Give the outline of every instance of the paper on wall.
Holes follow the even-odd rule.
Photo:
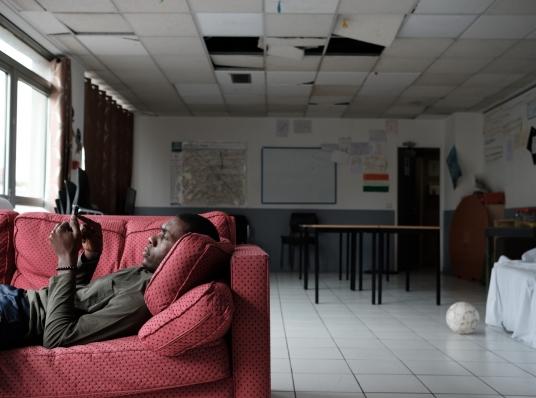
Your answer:
[[[332,152],[331,156],[331,160],[336,163],[344,163],[348,161],[349,155],[345,152],[337,150],[336,150]]]
[[[377,129],[375,130],[370,130],[369,133],[369,139],[371,143],[375,143],[379,142],[382,143],[387,142],[387,136],[385,130]]]
[[[369,155],[371,152],[371,146],[372,145],[367,142],[353,142],[350,147],[349,154],[354,155],[358,155],[362,156],[365,155]]]

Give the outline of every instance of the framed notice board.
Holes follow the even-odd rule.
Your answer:
[[[318,147],[263,147],[261,155],[261,203],[266,204],[335,204],[337,200],[337,164],[332,161],[330,152],[324,151]]]

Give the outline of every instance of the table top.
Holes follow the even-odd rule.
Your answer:
[[[437,226],[427,226],[405,225],[389,225],[367,224],[300,224],[299,227],[303,229],[324,230],[376,230],[381,231],[381,230],[404,231],[439,231],[441,227]]]
[[[536,238],[536,228],[526,227],[488,227],[485,231],[486,236],[491,237],[526,237],[530,238],[532,237]]]

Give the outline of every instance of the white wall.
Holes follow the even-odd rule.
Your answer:
[[[295,134],[291,132],[288,137],[277,137],[275,132],[276,118],[185,118],[140,116],[135,117],[133,179],[132,185],[137,191],[136,207],[170,207],[170,150],[172,141],[235,141],[245,142],[248,148],[247,175],[247,204],[243,207],[254,208],[281,208],[289,205],[262,205],[260,186],[261,164],[261,147],[266,146],[319,146],[324,143],[336,143],[339,137],[351,137],[354,142],[368,141],[370,129],[385,129],[386,120],[380,119],[365,119],[361,120],[339,119],[313,119],[312,134]],[[388,160],[388,170],[391,180],[389,193],[362,193],[362,175],[350,173],[350,164],[339,164],[338,169],[337,205],[299,205],[303,208],[356,209],[383,210],[388,209],[396,210],[397,148],[405,141],[415,141],[419,147],[443,147],[445,124],[443,120],[399,120],[397,134],[389,134],[385,152]]]
[[[444,199],[444,210],[454,210],[463,197],[473,193],[475,189],[475,175],[482,175],[484,170],[483,149],[483,137],[482,133],[483,123],[483,115],[479,113],[455,113],[446,120],[446,129],[444,145],[444,153],[441,160],[442,170],[443,191],[442,196]],[[462,177],[458,181],[458,186],[454,189],[446,163],[446,157],[454,144],[456,148],[459,162],[462,173]]]

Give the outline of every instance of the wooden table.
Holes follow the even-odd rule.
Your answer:
[[[441,229],[437,226],[386,225],[344,224],[303,224],[299,226],[304,236],[303,241],[307,241],[310,233],[314,234],[316,242],[315,249],[315,261],[314,265],[315,285],[315,303],[319,303],[319,235],[322,233],[349,233],[351,237],[351,243],[350,247],[351,253],[351,272],[350,276],[351,284],[351,289],[355,291],[356,267],[356,238],[359,233],[359,261],[358,265],[359,281],[359,290],[362,290],[363,262],[363,234],[368,233],[372,235],[372,262],[371,266],[372,276],[372,304],[376,304],[376,294],[378,299],[378,304],[382,304],[382,278],[383,270],[387,256],[384,256],[384,250],[385,238],[387,235],[387,243],[391,234],[417,234],[437,232]],[[308,289],[309,253],[308,248],[305,248],[304,257],[304,289]],[[440,306],[440,262],[438,261],[436,267],[436,304]],[[409,291],[409,268],[406,266],[406,290]],[[376,284],[377,283],[378,288],[376,293]],[[343,245],[339,245],[340,250]],[[342,258],[342,252],[339,257]]]
[[[534,239],[536,245],[536,228],[524,227],[487,227],[485,233],[487,239],[486,254],[485,277],[485,284],[488,288],[490,278],[491,270],[495,261],[494,255],[495,251],[495,242],[496,238],[521,239]]]

